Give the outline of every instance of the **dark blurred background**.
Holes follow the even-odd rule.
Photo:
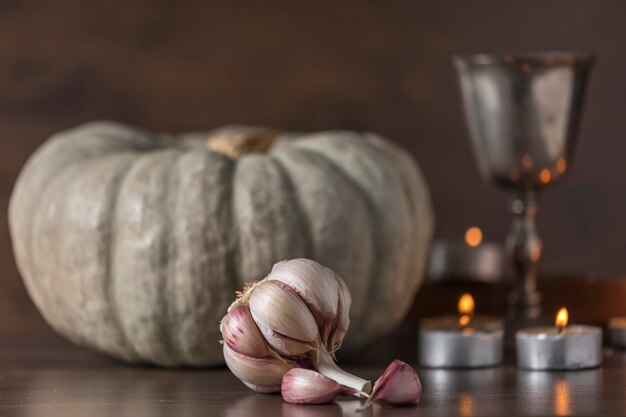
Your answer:
[[[482,183],[476,171],[460,106],[458,87],[449,57],[456,52],[508,52],[561,49],[590,51],[597,56],[587,97],[577,153],[567,180],[542,195],[538,222],[545,244],[542,274],[595,274],[616,278],[626,272],[626,168],[623,161],[626,156],[626,3],[619,1],[436,1],[333,1],[301,2],[271,0],[240,2],[118,0],[105,2],[0,0],[0,213],[0,262],[4,266],[0,280],[0,315],[14,324],[42,325],[41,320],[27,297],[16,270],[9,238],[6,209],[14,180],[28,156],[52,133],[92,119],[112,119],[161,131],[177,132],[234,123],[258,124],[293,130],[354,129],[385,134],[412,152],[428,179],[436,209],[436,237],[461,239],[468,226],[481,226],[487,240],[502,241],[510,225],[505,195]]]

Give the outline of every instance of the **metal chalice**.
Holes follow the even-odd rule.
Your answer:
[[[594,59],[588,54],[564,52],[547,52],[512,55],[496,55],[478,54],[453,57],[453,62],[458,72],[466,118],[475,155],[481,175],[485,180],[511,193],[510,210],[513,216],[513,223],[506,244],[513,280],[513,289],[509,297],[508,319],[514,323],[530,321],[541,316],[540,297],[536,287],[537,269],[542,250],[542,242],[535,223],[538,191],[559,181],[568,170],[575,144],[587,79]]]

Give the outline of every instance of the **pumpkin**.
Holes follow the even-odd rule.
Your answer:
[[[166,366],[203,366],[223,363],[218,323],[237,291],[247,282],[264,278],[276,261],[305,256],[331,268],[344,278],[352,294],[351,327],[346,340],[347,348],[358,348],[391,330],[405,315],[421,282],[433,226],[431,204],[427,187],[414,161],[406,152],[375,134],[338,131],[309,134],[282,133],[262,128],[230,127],[203,133],[192,133],[173,138],[109,122],[94,122],[54,135],[31,156],[19,176],[10,200],[9,215],[11,236],[18,266],[31,298],[51,327],[78,344],[88,346],[128,362],[144,362]]]

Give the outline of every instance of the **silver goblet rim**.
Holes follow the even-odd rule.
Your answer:
[[[596,59],[591,53],[572,51],[537,51],[535,52],[505,53],[499,54],[483,53],[457,54],[453,55],[452,60],[455,66],[461,69],[470,66],[517,66],[522,67],[528,65],[536,67],[567,66],[591,66]]]

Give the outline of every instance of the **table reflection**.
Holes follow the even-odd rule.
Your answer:
[[[420,370],[420,377],[428,382],[428,386],[429,390],[439,394],[450,393],[459,393],[470,392],[477,387],[485,389],[498,386],[503,376],[501,367],[495,367],[493,368],[487,368],[467,370],[433,369],[426,369]]]
[[[557,380],[554,385],[554,413],[558,416],[565,416],[571,414],[571,401],[570,386],[568,380]]]
[[[504,386],[504,372],[502,367],[487,368],[466,370],[436,369],[424,369],[419,372],[425,387],[426,402],[431,406],[449,406],[450,411],[463,417],[470,417],[476,415],[479,407],[480,398],[493,392]]]
[[[459,414],[463,417],[469,417],[474,416],[475,412],[474,410],[475,406],[475,399],[473,395],[469,394],[460,394],[458,401],[458,408]]]
[[[336,403],[324,405],[300,405],[283,403],[282,408],[282,417],[341,417],[345,415],[340,406]]]
[[[575,410],[575,399],[572,393],[585,393],[586,408],[598,406],[596,392],[601,389],[603,383],[602,378],[602,368],[580,371],[547,372],[541,371],[518,371],[517,375],[518,397],[519,405],[525,409],[529,414],[545,414],[549,413],[561,416],[570,415],[581,410]]]

